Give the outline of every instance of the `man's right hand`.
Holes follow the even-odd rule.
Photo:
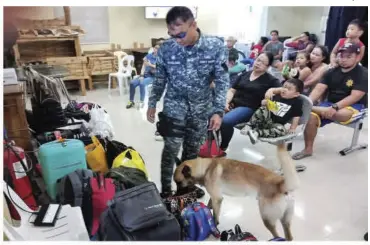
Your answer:
[[[147,119],[150,123],[154,123],[155,121],[156,108],[148,108],[147,113]]]
[[[229,112],[230,110],[230,104],[228,103],[226,103],[225,110],[224,108],[225,112]]]

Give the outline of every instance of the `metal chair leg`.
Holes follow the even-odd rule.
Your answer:
[[[345,148],[339,152],[340,154],[340,155],[344,156],[356,150],[365,149],[367,148],[367,144],[358,144],[358,142],[359,136],[363,126],[363,122],[362,120],[357,123],[356,127],[354,127],[354,131],[352,139],[351,144],[349,147]]]

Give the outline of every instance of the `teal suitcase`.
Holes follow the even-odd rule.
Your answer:
[[[87,169],[85,150],[83,142],[79,140],[75,139],[65,139],[63,142],[55,141],[44,144],[40,146],[38,156],[42,171],[43,178],[45,182],[46,188],[47,191],[52,200],[55,200],[56,194],[56,184],[57,180],[74,171],[78,169]]]

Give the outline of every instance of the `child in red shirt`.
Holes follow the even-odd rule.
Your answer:
[[[251,68],[253,65],[254,61],[260,53],[261,53],[264,46],[268,41],[268,38],[264,37],[261,37],[259,41],[255,46],[252,42],[251,51],[249,58],[244,59],[240,61],[242,63],[246,65],[249,64]]]
[[[264,46],[268,41],[269,40],[265,37],[261,37],[259,41],[256,45],[252,45],[251,49],[251,53],[249,57],[250,59],[254,59],[261,53]]]
[[[357,61],[359,64],[363,58],[365,51],[365,45],[361,42],[359,38],[363,35],[365,27],[365,24],[360,21],[359,19],[355,19],[350,22],[347,28],[346,37],[347,38],[341,38],[337,43],[333,49],[330,58],[330,67],[333,68],[337,66],[337,53],[340,48],[344,46],[344,44],[349,42],[359,44],[360,48],[360,54]]]

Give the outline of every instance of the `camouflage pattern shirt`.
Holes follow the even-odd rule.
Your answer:
[[[190,47],[184,47],[180,45],[173,39],[168,40],[163,43],[158,51],[156,65],[156,77],[153,83],[148,108],[155,108],[167,85],[167,90],[164,99],[164,105],[163,112],[166,116],[180,120],[185,120],[186,117],[203,119],[207,118],[216,113],[222,114],[224,110],[226,101],[226,94],[229,87],[229,78],[227,65],[228,53],[227,49],[224,45],[223,39],[215,36],[207,36],[200,33],[200,37],[196,44]],[[212,89],[209,84],[213,81],[215,82],[215,96],[212,96]]]

